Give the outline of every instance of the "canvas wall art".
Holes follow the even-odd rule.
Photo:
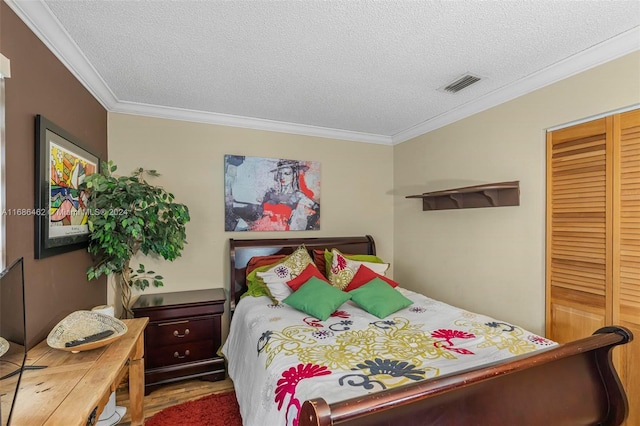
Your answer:
[[[225,231],[283,231],[320,230],[320,162],[232,155],[225,155],[224,163],[225,177]]]

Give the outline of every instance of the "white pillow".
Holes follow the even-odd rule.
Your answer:
[[[304,245],[300,245],[294,252],[266,271],[260,272],[256,272],[256,275],[262,279],[275,299],[280,302],[291,294],[292,290],[286,283],[300,274],[309,264],[313,264],[313,261]]]
[[[276,282],[269,282],[268,280],[264,280],[264,281],[268,288],[273,298],[279,303],[292,294],[292,290],[286,283]]]
[[[336,249],[332,249],[333,258],[329,273],[329,281],[333,286],[343,290],[346,288],[356,273],[360,265],[364,265],[378,274],[384,275],[390,264],[388,263],[377,263],[352,260],[345,257],[341,252]]]

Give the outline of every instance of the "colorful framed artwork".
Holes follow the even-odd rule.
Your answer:
[[[232,155],[225,155],[224,161],[225,181],[225,231],[283,231],[320,230],[320,162]]]
[[[35,258],[39,259],[87,247],[89,231],[88,224],[89,212],[86,206],[87,196],[79,187],[85,177],[98,171],[100,162],[99,158],[74,137],[63,129],[40,115],[36,115],[36,148],[35,229]]]

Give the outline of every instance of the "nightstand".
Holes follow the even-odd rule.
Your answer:
[[[226,299],[224,289],[213,289],[143,295],[139,297],[132,307],[135,318],[148,317],[149,321],[144,334],[145,358],[145,396],[161,385],[181,380],[199,377],[208,381],[224,380],[226,375],[224,358],[216,354],[221,345],[221,321]]]

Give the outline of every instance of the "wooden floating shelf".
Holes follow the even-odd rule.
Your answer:
[[[423,201],[423,211],[434,210],[472,208],[509,206],[518,206],[520,193],[519,186],[519,181],[512,181],[471,186],[439,191],[424,193],[420,195],[413,195],[405,197],[407,198],[421,198]]]

